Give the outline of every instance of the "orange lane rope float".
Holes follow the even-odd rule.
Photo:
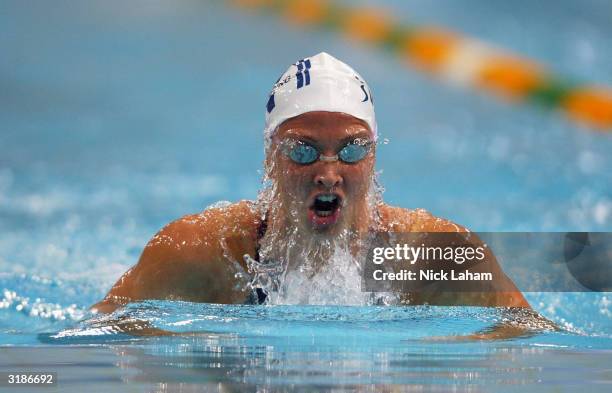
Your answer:
[[[527,101],[563,111],[571,119],[599,130],[608,132],[612,130],[612,91],[611,87],[579,84],[554,75],[540,64],[468,37],[436,27],[407,25],[397,23],[391,15],[379,9],[347,7],[324,0],[232,0],[235,5],[276,14],[293,25],[336,31],[352,39],[374,46],[387,49],[416,68],[437,76],[456,84],[469,86],[488,91],[513,101]]]

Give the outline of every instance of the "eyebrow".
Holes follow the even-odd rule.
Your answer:
[[[317,141],[314,139],[308,136],[302,135],[296,135],[290,132],[288,132],[286,136],[292,139],[308,142],[309,143],[315,145],[317,144]]]
[[[369,132],[364,130],[365,131],[360,131],[356,134],[347,136],[340,140],[340,144],[343,145],[356,139],[360,139],[361,138],[371,140]],[[302,135],[295,135],[289,131],[287,137],[307,142],[315,146],[319,146],[319,142],[315,139],[308,136]]]
[[[370,132],[360,131],[354,135],[348,136],[344,138],[341,140],[342,144],[345,144],[356,139],[371,139],[369,133]]]

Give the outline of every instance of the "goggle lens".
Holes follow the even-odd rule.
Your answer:
[[[302,142],[298,142],[289,150],[288,155],[290,159],[297,163],[302,164],[309,164],[315,162],[319,157],[319,153],[314,147],[309,145]]]
[[[354,163],[359,161],[363,159],[368,153],[370,149],[370,143],[361,143],[353,142],[348,144],[342,149],[338,152],[338,156],[341,161],[348,163]]]

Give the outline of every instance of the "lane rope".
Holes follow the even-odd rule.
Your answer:
[[[328,0],[230,0],[232,4],[244,9],[256,10],[277,15],[292,25],[328,30],[342,34],[351,39],[376,47],[385,49],[402,59],[415,68],[457,85],[466,86],[489,92],[513,102],[530,102],[546,108],[560,110],[574,121],[603,132],[612,132],[612,87],[580,83],[556,75],[537,62],[477,40],[440,27],[403,24],[396,22],[392,15],[378,8],[360,8],[343,6]]]

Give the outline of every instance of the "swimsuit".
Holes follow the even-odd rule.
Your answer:
[[[264,292],[262,288],[254,288],[249,294],[244,304],[256,305],[260,305],[264,303],[267,297],[266,293]],[[256,247],[254,260],[258,262],[260,261],[259,248],[260,250],[259,242],[263,237],[267,229],[267,218],[264,218],[258,228]]]

